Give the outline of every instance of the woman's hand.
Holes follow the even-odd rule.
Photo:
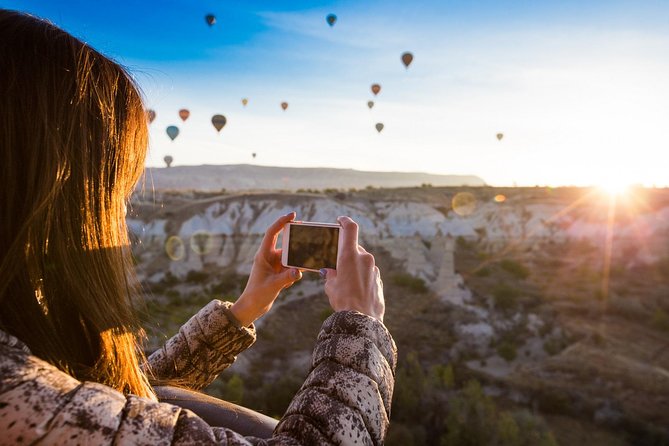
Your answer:
[[[250,276],[244,291],[230,309],[233,314],[243,326],[247,326],[267,312],[271,307],[281,290],[290,286],[302,277],[302,273],[298,269],[281,266],[281,249],[275,249],[278,235],[285,224],[293,220],[296,215],[294,211],[275,221],[266,231],[260,247],[255,256]]]
[[[380,271],[375,265],[375,258],[358,244],[358,225],[348,217],[339,217],[338,221],[342,226],[339,244],[336,270],[329,269],[321,270],[321,275],[326,275],[325,292],[334,311],[354,310],[368,315],[382,321],[385,313],[385,303],[383,293],[383,286],[380,276]]]

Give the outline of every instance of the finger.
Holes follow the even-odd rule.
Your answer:
[[[383,286],[383,282],[381,278],[381,276],[380,269],[375,264],[373,271],[374,271],[374,275],[377,283]]]
[[[290,268],[282,272],[278,277],[278,281],[282,288],[290,286],[302,278],[302,272],[298,269],[294,268]]]
[[[328,281],[327,280],[336,278],[338,272],[334,269],[327,268],[323,268],[319,270],[320,278],[326,281]]]
[[[296,214],[294,211],[277,219],[266,231],[262,241],[260,249],[265,252],[270,252],[276,245],[279,233],[285,224],[291,221],[295,218]]]
[[[341,246],[342,250],[347,251],[354,252],[358,245],[358,226],[350,217],[342,216],[337,219],[340,224],[342,228],[341,242]]]

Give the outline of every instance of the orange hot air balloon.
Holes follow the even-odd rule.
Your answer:
[[[147,117],[149,121],[149,123],[151,123],[155,120],[156,116],[156,112],[154,110],[150,109],[148,110],[147,111]]]
[[[497,133],[496,136],[499,142],[500,141],[503,139],[504,135],[503,133]]]
[[[375,96],[380,92],[381,88],[382,87],[378,84],[372,84],[371,89],[371,90]]]
[[[183,109],[179,110],[179,115],[182,120],[183,121],[185,122],[188,118],[190,115],[190,113],[188,109]]]
[[[218,114],[217,114],[212,117],[211,122],[218,132],[226,125],[227,121],[226,117],[222,115]]]
[[[401,55],[401,59],[406,68],[408,69],[409,66],[412,62],[414,57],[412,53],[410,52],[405,52]]]
[[[373,108],[375,104],[374,105],[374,101],[371,101],[371,100],[367,102],[367,105],[369,109],[372,109]]]
[[[384,124],[382,123],[378,123],[375,125],[376,131],[380,133],[383,129],[384,128]]]
[[[168,155],[164,157],[164,161],[168,169],[171,165],[173,161],[173,157],[169,155]]]
[[[285,111],[288,107],[288,103],[286,102],[282,102],[281,104],[281,108]]]
[[[247,98],[243,98],[241,101],[244,107],[246,107],[248,103],[248,99]]]

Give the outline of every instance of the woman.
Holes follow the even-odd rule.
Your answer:
[[[255,340],[253,321],[269,310],[280,291],[302,277],[300,271],[283,268],[274,243],[282,225],[296,215],[282,216],[268,229],[256,256],[247,286],[235,304],[212,301],[181,328],[178,334],[147,360],[142,356],[133,305],[138,295],[125,222],[125,205],[142,173],[147,147],[147,124],[141,98],[130,77],[118,65],[50,23],[16,12],[0,10],[0,210],[0,433],[0,444],[32,443],[151,444],[275,444],[382,443],[388,425],[396,352],[392,338],[383,325],[384,305],[381,281],[373,257],[357,244],[357,225],[347,217],[340,218],[343,233],[337,270],[327,270],[325,291],[335,312],[323,325],[315,347],[311,372],[269,440],[245,437],[225,427],[211,427],[187,409],[158,402],[150,382],[178,381],[201,390]]]

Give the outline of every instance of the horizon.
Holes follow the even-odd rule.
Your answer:
[[[103,5],[77,1],[54,2],[38,1],[6,1],[4,6],[43,16],[129,68],[145,95],[147,107],[158,113],[150,128],[150,150],[146,167],[161,167],[165,156],[172,155],[175,165],[250,163],[270,167],[323,167],[385,172],[421,172],[440,175],[474,175],[495,186],[572,185],[576,186],[669,185],[664,166],[669,165],[669,152],[664,141],[669,99],[669,31],[661,19],[669,14],[669,4],[658,2],[601,1],[552,3],[546,0],[528,4],[511,1],[443,4],[434,0],[407,5],[400,2],[327,2],[315,7],[308,2],[247,2],[242,5],[221,5],[211,0],[193,4],[176,0],[160,7],[124,2]],[[218,134],[210,122],[213,114],[223,114],[228,121]],[[181,134],[172,142],[164,131],[169,124],[178,126]],[[415,57],[406,69],[399,57],[409,50]],[[324,19],[329,12],[337,15],[338,21],[330,27]],[[208,27],[203,16],[215,13],[217,22]],[[191,111],[185,123],[177,114],[182,107]],[[373,82],[382,86],[377,96],[369,90]],[[375,129],[376,122],[385,124],[381,132]]]
[[[363,170],[349,167],[343,168],[323,166],[274,166],[246,163],[239,163],[235,164],[208,164],[165,166],[145,166],[145,169],[159,169],[163,170],[183,168],[214,167],[254,167],[272,169],[294,169],[317,170],[336,170],[351,171],[363,173],[386,174],[422,175],[452,177],[472,177],[480,180],[484,183],[480,185],[469,184],[457,185],[434,185],[429,183],[417,184],[413,186],[372,186],[379,189],[390,189],[410,187],[458,188],[468,188],[518,189],[525,188],[570,189],[595,189],[600,191],[605,195],[625,195],[632,189],[651,189],[658,190],[669,189],[669,185],[645,185],[641,183],[634,183],[626,184],[622,187],[608,187],[611,185],[601,185],[593,184],[589,185],[569,184],[554,185],[545,184],[523,185],[516,184],[508,185],[494,185],[489,183],[482,176],[471,174],[447,174],[422,171],[379,171]],[[330,186],[322,186],[327,188]]]

